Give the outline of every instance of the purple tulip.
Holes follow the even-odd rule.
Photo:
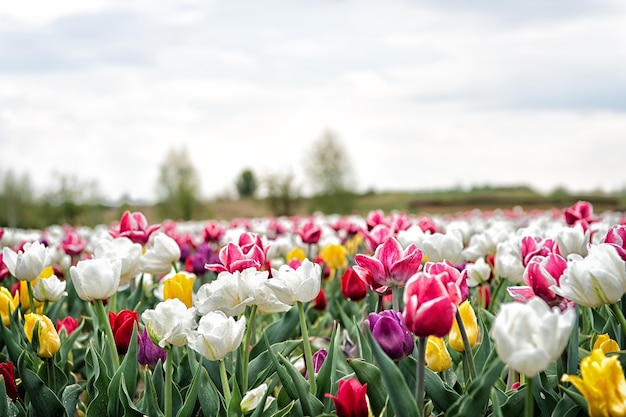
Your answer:
[[[328,355],[328,351],[326,349],[322,348],[315,352],[312,356],[313,368],[314,366],[314,372],[317,374],[321,368],[325,360]],[[305,374],[305,377],[308,381],[308,370]]]
[[[413,336],[404,324],[402,318],[401,314],[394,310],[386,310],[379,313],[370,313],[367,321],[373,336],[381,347],[392,360],[399,360],[413,352],[414,346],[414,341]]]
[[[143,365],[147,365],[153,367],[156,365],[159,359],[163,362],[165,362],[166,356],[166,351],[153,343],[149,336],[146,328],[144,328],[139,338],[139,343],[137,357],[139,363]]]

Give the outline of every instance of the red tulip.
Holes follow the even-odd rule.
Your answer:
[[[335,405],[336,413],[338,417],[369,417],[369,408],[367,396],[367,384],[362,385],[357,378],[351,378],[346,380],[340,380],[338,388],[337,397],[327,393],[326,397],[331,398]]]
[[[117,350],[119,354],[124,354],[127,352],[132,336],[133,328],[135,324],[139,327],[138,314],[136,311],[126,310],[122,310],[117,314],[109,312],[110,325],[113,333]]]
[[[325,293],[323,289],[320,289],[320,290],[317,296],[313,299],[312,306],[315,310],[320,311],[322,311],[326,309],[327,305],[327,297],[326,299]]]
[[[15,375],[15,371],[12,362],[5,362],[0,364],[0,376],[2,376],[4,380],[4,383],[7,396],[14,402],[18,399],[18,392],[16,384]]]
[[[314,221],[310,221],[305,223],[302,228],[297,231],[302,240],[306,244],[317,244],[321,238],[322,230]]]
[[[450,331],[453,324],[456,310],[456,306],[452,301],[448,292],[442,281],[438,277],[422,272],[418,272],[406,285],[404,295],[405,308],[403,312],[403,317],[405,325],[417,336],[423,338],[433,335],[439,337],[445,337]]]
[[[347,268],[343,274],[340,279],[342,292],[343,296],[348,300],[355,301],[359,301],[365,298],[367,294],[367,287],[365,283],[357,274],[352,268]]]

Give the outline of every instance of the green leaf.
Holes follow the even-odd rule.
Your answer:
[[[255,377],[255,379],[250,381],[251,386],[257,386],[267,379],[269,375],[276,371],[271,360],[269,351],[265,350],[252,360],[250,361],[248,371],[250,376]],[[273,344],[270,348],[273,353],[280,353],[285,356],[289,356],[296,348],[302,345],[302,340],[288,340],[283,342]],[[264,341],[259,342],[264,344]]]
[[[137,404],[137,408],[144,414],[151,417],[164,417],[162,410],[159,405],[159,401],[157,397],[157,392],[154,385],[153,380],[153,376],[150,375],[148,370],[146,373],[146,377],[144,378],[145,384],[143,395]]]
[[[200,384],[200,378],[201,372],[203,368],[200,366],[196,366],[196,371],[194,375],[191,383],[187,391],[185,399],[182,407],[177,414],[177,417],[190,417],[195,409],[198,392],[198,388]]]
[[[295,306],[283,314],[281,319],[270,324],[264,331],[268,341],[268,345],[270,345],[290,339],[299,328],[299,315],[297,307]],[[252,349],[250,353],[250,360],[255,358],[265,350],[265,344],[261,339]]]
[[[376,341],[368,328],[365,328],[367,336],[374,357],[379,367],[384,385],[387,389],[391,405],[396,416],[414,416],[419,415],[416,400],[413,393],[410,390],[400,371],[397,366],[382,349]]]
[[[549,384],[546,374],[544,370],[534,377],[533,390],[533,394],[536,404],[539,406],[542,416],[546,417],[550,417],[557,404],[559,401],[559,397]]]
[[[387,400],[387,392],[386,388],[383,384],[382,377],[379,369],[371,363],[359,359],[349,360],[349,364],[354,371],[357,378],[363,384],[367,383],[367,393],[373,413],[377,416],[380,415],[386,404]]]
[[[278,358],[283,366],[285,367],[293,385],[294,385],[301,403],[304,414],[311,416],[316,416],[323,412],[324,406],[322,402],[316,397],[310,394],[309,384],[302,375],[289,360],[277,353]],[[282,384],[286,384],[284,380]]]
[[[483,373],[478,376],[468,387],[466,394],[458,399],[455,403],[450,406],[446,415],[460,417],[480,417],[484,416],[490,397],[492,387],[496,381],[500,376],[501,372],[504,367],[504,363],[495,357],[490,366],[485,369]]]
[[[57,356],[59,362],[63,364],[70,361],[69,355],[75,347],[76,341],[79,336],[80,336],[85,323],[84,319],[80,321],[80,322],[78,327],[70,334],[66,336],[62,337],[61,345],[59,351],[56,356]],[[64,331],[62,334],[66,334]]]
[[[579,415],[583,416],[587,414],[586,409],[582,409],[570,397],[564,396],[558,403],[552,412],[551,416],[558,417],[576,417]]]
[[[125,385],[130,394],[134,395],[136,388],[139,369],[137,357],[138,346],[136,324],[133,326],[133,331],[128,350],[121,364],[111,379],[108,389],[108,411],[110,416],[116,416],[121,415],[121,402],[125,399],[118,395],[121,384],[121,379],[124,379]]]
[[[231,391],[231,397],[230,402],[227,406],[227,417],[238,417],[242,415],[241,406],[242,395],[239,388],[236,378],[232,378],[233,380],[233,388]]]
[[[121,380],[121,385],[119,389],[119,394],[121,398],[121,403],[124,409],[123,414],[124,417],[143,417],[144,415],[134,403],[133,401],[133,397],[130,396],[123,377]]]
[[[6,392],[4,376],[0,374],[0,416],[9,416],[9,403],[13,401],[8,397],[8,396]]]
[[[61,400],[64,408],[66,412],[66,416],[71,417],[75,416],[76,410],[76,405],[78,401],[79,397],[83,390],[79,384],[73,384],[65,387],[63,391]]]
[[[92,346],[89,349],[89,353],[86,358],[87,362],[87,366],[93,370],[92,374],[87,383],[88,390],[90,401],[86,413],[86,417],[97,417],[107,415],[107,407],[108,403],[107,392],[110,380],[105,368],[106,366],[102,358]]]
[[[50,390],[36,373],[29,368],[21,356],[17,364],[22,383],[30,399],[30,405],[35,414],[39,417],[57,417],[65,414],[65,410],[59,398]]]
[[[331,400],[323,396],[327,393],[333,392],[333,387],[336,383],[336,378],[337,344],[337,340],[336,336],[339,329],[339,324],[334,324],[328,348],[328,354],[316,377],[317,385],[317,397],[326,403],[325,411],[329,412]]]
[[[585,398],[581,394],[563,386],[560,386],[560,389],[578,405],[581,409],[586,410],[588,409],[588,404]]]
[[[200,379],[198,393],[198,400],[201,406],[201,409],[204,417],[213,417],[219,415],[220,407],[220,401],[218,391],[208,374],[207,370],[203,367],[200,367]]]
[[[282,409],[273,414],[272,417],[283,417],[289,415],[294,406],[295,402],[296,401],[292,401],[289,403]]]

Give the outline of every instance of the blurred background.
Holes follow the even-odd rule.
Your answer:
[[[505,2],[496,0],[460,1],[312,1],[100,0],[23,0],[0,4],[0,226],[41,227],[51,223],[92,224],[114,220],[126,208],[144,210],[151,221],[284,215],[321,211],[329,213],[365,212],[370,209],[449,212],[471,208],[560,207],[585,198],[601,210],[626,208],[626,175],[623,168],[626,141],[626,2],[615,0],[572,0]]]

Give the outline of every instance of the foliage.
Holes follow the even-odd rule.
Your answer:
[[[236,187],[240,198],[249,198],[254,197],[258,187],[258,183],[256,177],[251,169],[244,169],[241,173],[236,182]]]
[[[183,220],[188,220],[192,219],[194,212],[197,208],[199,187],[199,180],[197,172],[195,168],[192,164],[186,149],[177,150],[170,149],[160,167],[159,177],[157,186],[159,199],[158,206],[162,214],[166,214],[171,217]]]

